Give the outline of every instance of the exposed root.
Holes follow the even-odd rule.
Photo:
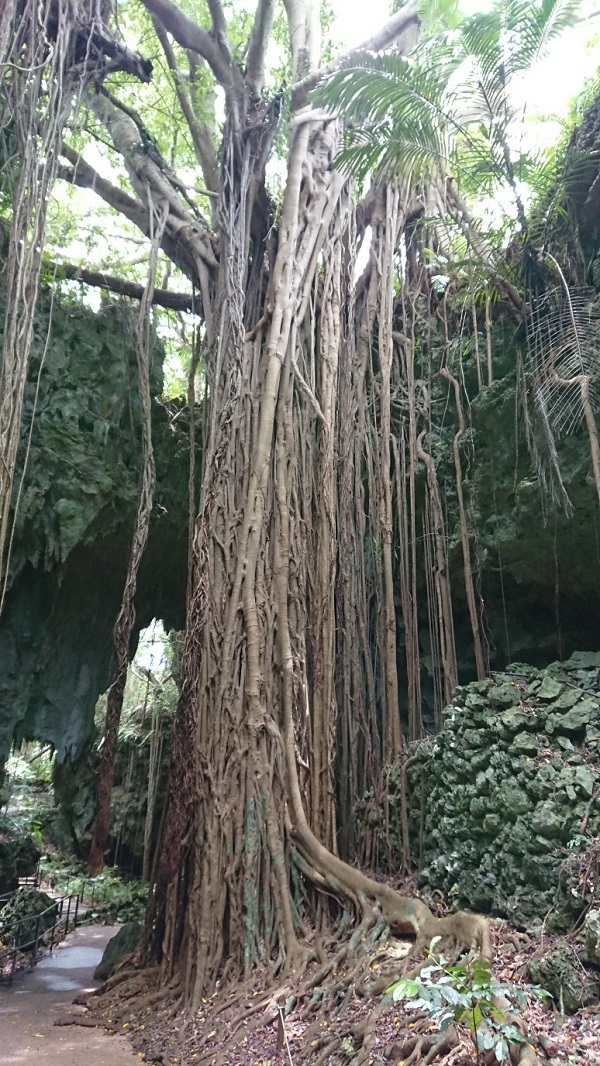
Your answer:
[[[158,970],[127,971],[112,978],[86,1003],[96,1019],[104,1017],[111,1025],[126,1020],[138,1046],[147,1055],[155,1055],[165,1046],[165,1057],[182,1059],[182,1048],[193,1046],[195,1066],[223,1066],[250,1061],[244,1057],[253,1046],[277,1063],[283,1062],[283,1040],[288,1041],[294,1066],[342,1066],[351,1055],[353,1066],[365,1066],[372,1061],[394,1063],[403,1060],[407,1066],[426,1066],[443,1061],[444,1066],[460,1065],[473,1049],[460,1026],[452,1026],[442,1034],[433,1031],[430,1017],[407,1011],[385,991],[401,976],[406,963],[402,946],[390,933],[389,925],[397,927],[401,920],[417,933],[410,956],[414,962],[418,950],[434,936],[442,936],[444,953],[459,955],[468,950],[491,958],[491,932],[487,919],[461,912],[437,919],[420,900],[410,900],[379,884],[381,900],[357,898],[363,918],[351,933],[339,929],[331,936],[311,939],[297,972],[275,975],[272,965],[212,997],[191,1017],[181,1013],[181,989],[160,987]],[[511,1066],[542,1066],[531,1044],[511,1048]],[[523,1019],[510,1019],[524,1031]],[[63,1024],[80,1024],[75,1018]],[[135,1023],[141,1023],[136,1038]]]
[[[78,1026],[83,1027],[96,1028],[103,1024],[100,1020],[91,1018],[86,1015],[69,1014],[55,1019],[53,1023],[54,1026]]]
[[[442,1034],[418,1034],[408,1042],[394,1044],[386,1050],[386,1057],[393,1061],[403,1061],[405,1066],[427,1066],[435,1060],[450,1053],[461,1042],[456,1027],[452,1026]]]

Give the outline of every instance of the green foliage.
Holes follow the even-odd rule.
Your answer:
[[[334,75],[313,94],[315,102],[337,109],[353,123],[346,136],[345,146],[335,162],[341,169],[361,181],[372,171],[388,176],[414,170],[422,177],[428,176],[450,157],[451,108],[448,91],[448,82],[459,61],[453,50],[441,42],[436,48],[434,64],[431,47],[423,46],[408,58],[394,54],[372,55],[365,53],[354,54],[352,63]]]
[[[76,894],[80,896],[86,909],[85,919],[89,921],[119,922],[144,921],[147,898],[147,887],[141,880],[125,880],[116,868],[106,867],[103,873],[93,878],[89,877],[85,864],[68,862],[61,856],[57,855],[43,856],[40,865],[41,882],[60,894]]]
[[[575,833],[568,842],[566,846],[570,850],[574,850],[576,851],[583,850],[594,844],[593,838],[584,834]]]
[[[363,54],[353,58],[351,64],[327,80],[314,94],[315,101],[340,111],[350,122],[345,145],[337,162],[346,172],[362,181],[372,170],[384,176],[408,174],[425,180],[440,170],[460,175],[462,188],[479,196],[491,193],[498,185],[508,187],[519,210],[520,202],[519,181],[535,181],[538,162],[522,150],[515,132],[523,121],[516,111],[513,87],[517,79],[545,56],[551,43],[576,20],[578,0],[497,0],[491,9],[461,20],[454,2],[447,5],[429,5],[426,22],[430,29],[406,58],[391,52],[384,55]]]
[[[9,757],[6,764],[6,771],[13,785],[49,785],[52,779],[52,774],[54,755],[50,747],[36,742],[25,742],[18,751],[14,751]]]
[[[466,1026],[473,1041],[477,1062],[481,1062],[480,1053],[493,1051],[497,1062],[509,1062],[510,1046],[519,1046],[528,1043],[523,1034],[510,1020],[500,1003],[509,1007],[512,1015],[519,1014],[527,1007],[527,993],[511,982],[500,982],[493,979],[490,962],[478,958],[448,965],[443,956],[436,957],[431,954],[432,963],[422,971],[420,980],[401,979],[388,989],[396,1000],[408,1000],[407,1007],[426,1013],[443,1032],[454,1023]],[[530,985],[528,992],[540,998],[548,994],[543,990]]]
[[[33,838],[37,846],[41,848],[43,845],[43,838],[42,827],[43,823],[38,819],[34,819],[31,824],[30,830]]]

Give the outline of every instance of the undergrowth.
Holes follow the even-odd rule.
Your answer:
[[[403,978],[391,985],[389,989],[394,999],[406,1001],[406,1008],[419,1011],[436,1024],[442,1034],[454,1025],[466,1028],[472,1041],[477,1065],[488,1059],[483,1057],[492,1051],[498,1064],[509,1062],[511,1051],[529,1043],[517,1023],[528,1005],[528,994],[544,999],[550,994],[536,986],[529,986],[526,991],[513,983],[494,980],[490,962],[481,958],[467,959],[450,965],[443,955],[436,956],[430,949],[430,965],[423,969],[418,980]]]
[[[121,923],[132,921],[144,922],[147,898],[147,885],[139,880],[125,880],[116,868],[106,867],[102,874],[92,878],[88,874],[85,865],[79,862],[67,862],[59,855],[47,855],[42,858],[39,869],[41,884],[61,894],[75,894],[79,895],[85,908],[85,920]]]

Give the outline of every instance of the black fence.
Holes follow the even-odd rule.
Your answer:
[[[96,879],[79,874],[74,874],[68,877],[45,872],[42,867],[36,876],[36,884],[44,891],[68,893],[79,896],[80,904],[81,921],[122,921],[121,912],[141,902],[145,908],[147,897],[147,887],[141,889],[139,881],[123,882],[117,891],[114,882],[104,881],[100,878]],[[21,879],[20,886],[24,885]]]
[[[70,930],[76,928],[79,913],[80,901],[80,894],[67,894],[58,897],[43,911],[36,915],[27,916],[3,927],[0,948],[0,983],[11,984],[15,972],[31,969],[45,951],[51,952],[56,944],[65,937]],[[11,893],[0,897],[0,907],[16,894]]]

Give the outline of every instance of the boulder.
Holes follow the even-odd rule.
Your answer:
[[[116,969],[119,963],[124,957],[137,951],[141,944],[143,936],[143,927],[134,921],[124,924],[117,934],[109,940],[104,950],[103,956],[94,973],[94,981],[106,981]]]
[[[585,919],[582,932],[584,941],[584,958],[586,962],[600,969],[600,911],[596,910],[590,910]]]
[[[591,1006],[600,1002],[600,982],[582,967],[574,947],[563,943],[540,958],[532,959],[528,966],[530,979],[551,994],[560,1013],[572,1014],[581,1008]]]

